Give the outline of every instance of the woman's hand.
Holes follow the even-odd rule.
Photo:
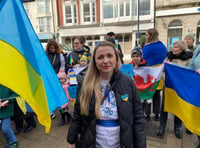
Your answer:
[[[69,144],[69,148],[75,148],[75,144]]]
[[[199,68],[196,72],[199,74],[200,74],[200,70]]]

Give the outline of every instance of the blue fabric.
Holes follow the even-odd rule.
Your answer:
[[[164,44],[160,41],[155,42],[151,43],[145,45],[142,50],[143,50],[143,54],[142,52],[144,60],[147,62],[147,65],[152,66],[152,65],[161,64],[163,63],[167,55],[167,49]]]
[[[10,124],[10,118],[3,118],[5,119],[0,119],[1,123],[0,121],[0,126],[4,136],[7,141],[7,142],[12,143],[17,141],[17,140],[13,131]]]
[[[119,121],[117,120],[98,120],[97,119],[96,124],[99,125],[106,127],[114,127],[119,126]]]
[[[37,35],[34,30],[28,17],[21,1],[22,0],[1,0],[0,3],[0,29],[1,27],[0,36],[0,40],[4,41],[8,43],[17,49],[20,54],[24,56],[24,57],[31,65],[38,74],[41,75],[43,82],[44,87],[46,94],[50,113],[54,111],[57,108],[65,104],[67,99],[64,91],[55,73],[43,48]],[[10,17],[7,17],[7,16],[9,12]]]

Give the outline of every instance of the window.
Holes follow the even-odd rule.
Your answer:
[[[76,3],[69,1],[70,2],[66,1],[64,7],[63,11],[64,9],[64,18],[65,22],[63,23],[68,24],[76,24],[78,23],[77,19],[78,21],[77,10],[77,3]]]
[[[40,17],[39,20],[39,32],[50,32],[50,17]]]
[[[132,0],[112,0],[114,1],[110,0],[103,0],[103,11],[104,19],[117,18],[130,16],[131,12],[130,14],[130,4]],[[136,7],[137,9],[137,4]]]
[[[105,19],[109,18],[113,18],[114,15],[112,14],[114,13],[113,10],[114,5],[113,7],[114,2],[111,1],[113,0],[103,0],[103,11],[104,17]]]
[[[38,13],[50,12],[49,11],[49,0],[39,0],[38,2],[37,0],[37,5]]]
[[[150,0],[140,0],[140,15],[150,15]]]
[[[129,42],[131,37],[129,36],[131,35],[125,35],[124,40],[124,42]]]
[[[122,42],[123,41],[123,37],[120,35],[116,35],[116,39],[120,42]]]
[[[171,22],[168,26],[168,45],[167,45],[169,50],[172,50],[173,44],[175,41],[183,39],[182,38],[182,25],[181,21],[177,20],[175,20]]]
[[[88,3],[87,4],[83,4],[83,12],[84,22],[90,22],[90,7]]]
[[[137,16],[137,0],[133,0],[132,3],[132,16]]]
[[[92,0],[87,0],[85,3],[85,1],[81,3],[81,10],[82,18],[81,16],[82,20],[82,23],[89,23],[96,22],[96,1]]]

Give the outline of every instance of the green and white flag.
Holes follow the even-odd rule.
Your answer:
[[[133,78],[135,82],[135,84],[139,92],[139,95],[141,100],[152,99],[155,92],[159,84],[163,69],[163,64],[159,65],[153,66],[144,66],[135,68],[134,66],[133,71]]]

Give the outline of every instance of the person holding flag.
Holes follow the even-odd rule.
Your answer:
[[[173,51],[168,52],[167,56],[167,60],[168,62],[183,66],[187,66],[189,63],[192,57],[192,52],[190,52],[187,48],[187,44],[186,46],[185,42],[180,40],[181,41],[175,41],[173,44]],[[160,126],[157,131],[157,136],[161,136],[162,137],[164,135],[167,122],[168,117],[168,113],[164,111],[164,96],[163,94],[163,98],[161,110],[160,122]],[[182,126],[182,121],[176,116],[174,116],[174,131],[175,135],[177,138],[181,138],[182,136],[181,128]]]
[[[142,50],[144,60],[146,61],[148,66],[152,66],[160,64],[164,64],[163,63],[166,58],[167,54],[167,49],[165,45],[160,41],[158,37],[159,35],[158,31],[155,29],[148,29],[145,34],[145,38],[146,42]],[[150,116],[151,110],[151,102],[153,102],[153,113],[155,114],[154,119],[156,121],[160,120],[159,119],[160,105],[160,92],[161,90],[162,89],[158,88],[157,89],[151,101],[149,97],[149,100],[147,100],[146,108],[147,112],[147,115],[144,117],[148,120],[147,121],[151,120]],[[162,84],[162,80],[159,82],[159,86]]]
[[[188,68],[195,71],[199,74],[200,74],[200,47],[199,45],[196,49],[195,51],[194,49],[194,53],[192,58],[188,66]],[[198,135],[198,142],[199,142],[197,147],[195,148],[200,148],[200,135]]]
[[[7,142],[5,146],[5,148],[16,148],[18,147],[18,143],[14,133],[11,127],[10,123],[10,119],[14,114],[14,105],[15,97],[18,95],[6,87],[2,85],[0,85],[0,128],[2,131],[5,138]]]

